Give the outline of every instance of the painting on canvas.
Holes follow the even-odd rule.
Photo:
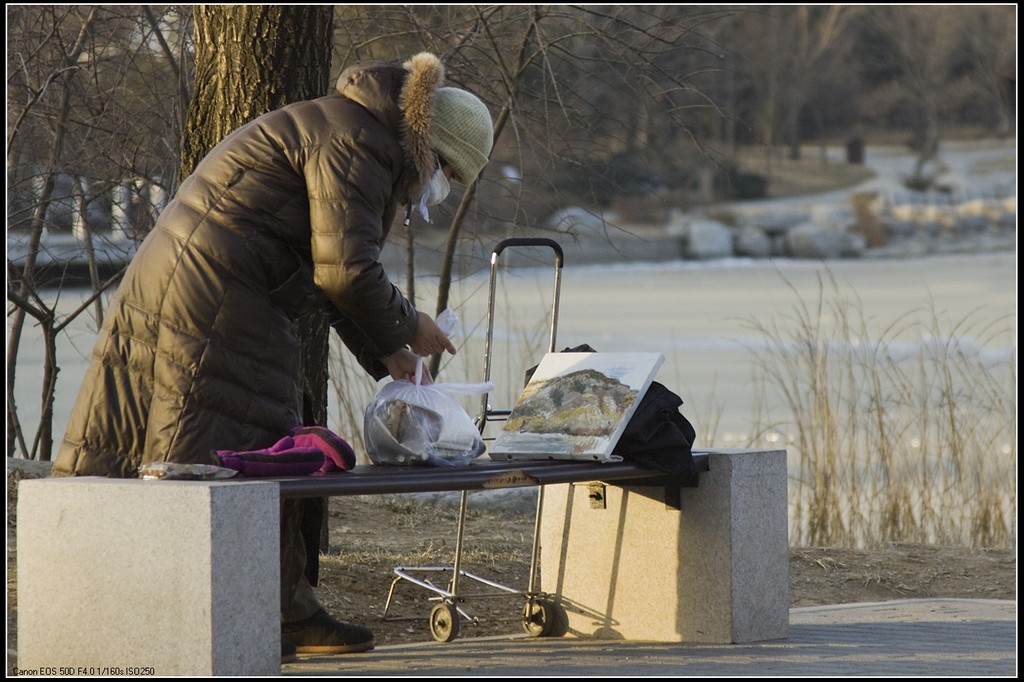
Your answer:
[[[537,368],[516,403],[502,429],[489,448],[491,459],[556,459],[610,461],[622,461],[612,451],[665,357],[657,353],[586,353],[547,353]]]

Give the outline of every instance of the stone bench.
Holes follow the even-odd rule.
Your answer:
[[[568,614],[567,633],[579,637],[718,644],[743,643],[786,638],[789,631],[788,521],[786,451],[721,450],[708,453],[707,468],[696,487],[671,488],[643,485],[608,486],[589,484],[571,484],[547,488],[542,515],[541,591],[555,595]]]
[[[789,626],[786,451],[695,451],[700,485],[627,463],[497,462],[483,458],[464,468],[418,468],[363,466],[335,476],[223,481],[149,481],[96,478],[58,478],[21,481],[18,494],[18,666],[22,670],[82,675],[279,675],[279,511],[281,498],[546,486],[541,515],[541,587],[565,609],[569,636],[726,643],[786,638]]]

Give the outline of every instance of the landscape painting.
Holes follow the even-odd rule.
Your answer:
[[[537,367],[512,410],[503,428],[489,448],[491,459],[554,459],[608,461],[621,461],[621,457],[610,454],[664,360],[664,356],[657,353],[616,353],[585,352],[581,353],[548,353]]]

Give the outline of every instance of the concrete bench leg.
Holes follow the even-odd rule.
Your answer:
[[[710,454],[710,471],[701,474],[698,488],[681,488],[679,509],[666,505],[664,487],[592,488],[589,483],[546,486],[541,521],[541,590],[556,597],[568,614],[568,635],[582,637],[697,643],[741,643],[788,638],[789,631],[787,476],[786,451],[722,450]]]
[[[276,485],[270,483],[119,480],[92,477],[25,480],[19,484],[17,548],[18,606],[18,669],[56,676],[155,676],[280,675],[279,497]]]

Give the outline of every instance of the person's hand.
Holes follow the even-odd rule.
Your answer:
[[[418,356],[406,347],[392,354],[381,358],[382,362],[393,379],[415,382]],[[432,384],[432,378],[429,370],[424,362],[421,378],[421,385]]]
[[[454,356],[456,349],[446,334],[444,334],[430,316],[420,312],[418,318],[418,322],[414,337],[409,344],[410,349],[417,355],[425,357],[447,351]]]

